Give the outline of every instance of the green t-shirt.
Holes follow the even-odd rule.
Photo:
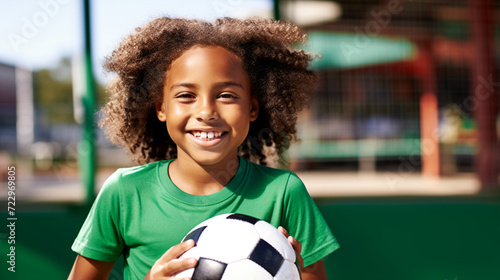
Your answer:
[[[72,247],[76,253],[89,258],[102,261],[115,261],[123,252],[125,259],[124,279],[143,279],[154,263],[158,259],[172,246],[179,243],[187,232],[199,223],[211,217],[226,213],[237,213],[246,214],[266,221],[277,227],[281,225],[302,243],[302,256],[306,266],[318,261],[337,249],[338,245],[330,230],[301,181],[294,173],[258,165],[240,158],[239,165],[236,173],[227,186],[218,192],[210,195],[200,196],[191,195],[182,191],[173,184],[168,175],[168,166],[171,161],[160,161],[137,167],[119,169],[107,179],[97,198]],[[231,173],[222,172],[214,176],[225,176]]]

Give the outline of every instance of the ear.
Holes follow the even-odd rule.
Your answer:
[[[162,101],[158,101],[155,103],[156,107],[156,112],[158,119],[162,122],[166,122],[166,115],[163,109],[163,103]]]
[[[253,97],[251,99],[250,106],[251,104],[250,111],[250,121],[254,121],[257,119],[259,111],[259,103],[257,98]]]

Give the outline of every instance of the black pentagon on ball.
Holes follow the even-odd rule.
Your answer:
[[[193,280],[220,280],[228,264],[201,257],[198,261],[193,274],[191,278]]]
[[[249,258],[251,260],[258,264],[271,274],[274,278],[281,266],[284,260],[284,258],[274,247],[261,238],[251,254]]]
[[[258,219],[247,215],[241,214],[232,214],[225,218],[227,219],[231,219],[243,221],[250,223],[254,225],[260,220]]]
[[[202,233],[205,229],[208,226],[202,226],[204,227],[200,227],[195,230],[192,231],[186,235],[182,241],[183,242],[190,239],[193,239],[195,243],[195,247]]]

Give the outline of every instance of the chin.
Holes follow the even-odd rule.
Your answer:
[[[192,157],[199,165],[204,166],[211,166],[219,164],[224,162],[234,157],[232,156],[224,155],[202,152],[204,153],[198,153]],[[233,156],[237,159],[237,155]]]

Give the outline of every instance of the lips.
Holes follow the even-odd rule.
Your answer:
[[[227,132],[223,131],[224,130],[206,129],[196,129],[188,131],[188,135],[199,145],[203,147],[210,147],[216,145],[221,142],[223,138],[225,138]]]

